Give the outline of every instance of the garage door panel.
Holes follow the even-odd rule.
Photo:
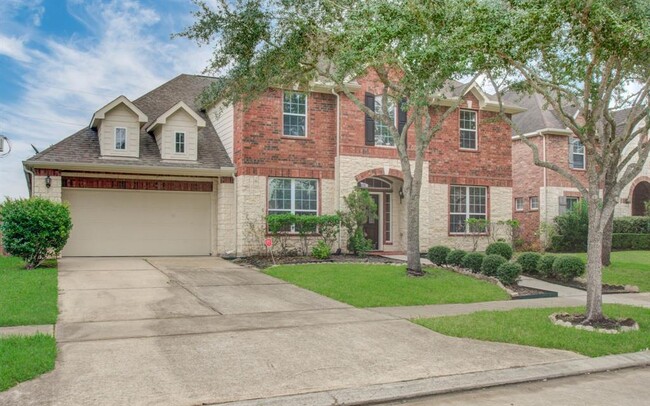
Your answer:
[[[84,189],[63,189],[63,200],[70,204],[73,227],[69,241],[63,251],[64,256],[110,256],[171,255],[210,255],[211,193],[193,192],[116,191]]]

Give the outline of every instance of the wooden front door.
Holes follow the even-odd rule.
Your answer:
[[[380,227],[379,226],[381,222],[380,213],[380,203],[381,205],[380,195],[372,193],[370,195],[376,205],[376,218],[369,218],[364,227],[364,231],[366,238],[370,239],[373,243],[373,250],[379,250]]]

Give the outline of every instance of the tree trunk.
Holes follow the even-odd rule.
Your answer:
[[[603,233],[603,243],[602,252],[601,257],[602,255],[602,262],[601,260],[603,266],[609,266],[611,263],[612,238],[613,236],[613,225],[614,215],[613,212],[605,226]]]
[[[588,204],[589,216],[588,241],[587,270],[587,292],[586,315],[586,321],[596,321],[601,320],[605,317],[602,312],[602,262],[603,240],[603,215],[602,208],[599,207],[599,202],[597,198],[590,197]]]
[[[411,276],[422,276],[425,274],[422,270],[420,254],[419,231],[419,219],[420,187],[412,185],[418,182],[414,182],[406,193],[407,207],[407,274]]]

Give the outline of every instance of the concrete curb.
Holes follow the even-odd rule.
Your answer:
[[[25,326],[18,326],[0,327],[0,337],[13,336],[17,335],[24,336],[34,335],[39,333],[43,334],[54,335],[54,325],[29,325]]]
[[[272,398],[219,403],[203,403],[214,405],[249,406],[258,405],[273,406],[366,405],[410,399],[453,392],[465,391],[490,387],[552,379],[650,365],[650,350],[642,352],[574,360],[531,366],[478,372],[375,385],[357,388],[351,388],[276,397]]]

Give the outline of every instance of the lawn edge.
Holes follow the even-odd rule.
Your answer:
[[[281,396],[267,399],[254,399],[232,402],[204,403],[208,405],[223,405],[242,406],[265,405],[269,406],[328,405],[334,404],[365,405],[419,398],[428,396],[500,386],[538,381],[631,368],[650,366],[650,350],[592,358],[585,358],[521,367],[510,368],[397,382],[353,388],[314,392],[296,395]]]

